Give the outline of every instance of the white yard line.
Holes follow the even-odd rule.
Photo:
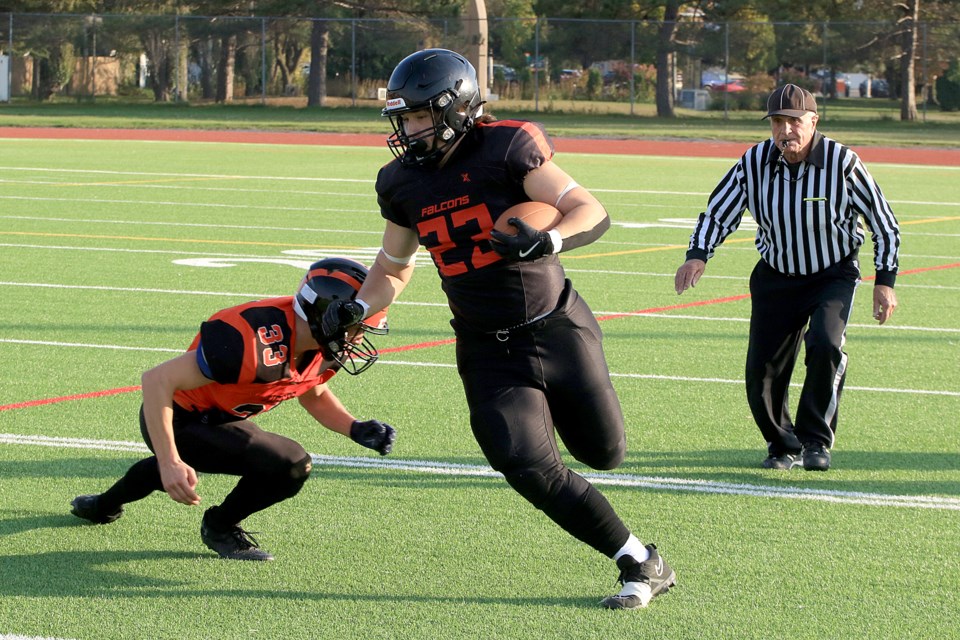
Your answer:
[[[960,498],[917,495],[897,495],[784,486],[771,486],[690,479],[610,473],[583,473],[584,477],[596,484],[668,491],[677,491],[817,501],[858,505],[953,510],[960,511]],[[410,472],[433,475],[498,478],[502,475],[487,466],[450,463],[436,461],[334,456],[311,454],[314,464],[318,466],[355,468]],[[64,449],[87,449],[150,454],[146,446],[136,442],[10,434],[0,433],[0,444],[43,446]]]

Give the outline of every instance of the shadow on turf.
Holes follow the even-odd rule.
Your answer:
[[[736,483],[746,481],[759,483],[772,481],[836,490],[879,492],[891,494],[960,496],[960,483],[952,479],[940,481],[895,478],[887,479],[874,475],[868,480],[851,477],[847,472],[855,473],[865,471],[879,472],[914,471],[926,473],[960,471],[960,454],[948,452],[883,452],[850,450],[841,448],[832,450],[832,468],[828,473],[808,472],[800,466],[788,471],[761,469],[760,464],[766,453],[763,448],[689,451],[640,451],[628,452],[626,460],[614,473],[675,478],[695,478],[701,480]]]
[[[63,528],[75,526],[82,521],[69,514],[64,516],[54,516],[46,515],[40,516],[20,517],[0,515],[0,537],[28,532],[34,530]],[[10,510],[2,510],[0,514],[7,514]]]
[[[97,480],[103,479],[103,483],[96,482],[93,484],[105,484],[98,490],[104,490],[117,479],[123,475],[131,465],[146,456],[132,453],[129,458],[78,457],[59,457],[55,459],[38,460],[34,459],[0,461],[0,478],[58,478],[63,477],[65,469],[69,469],[69,475],[73,478],[91,478]],[[91,486],[91,493],[98,487]]]
[[[687,469],[720,468],[757,469],[767,452],[763,446],[753,449],[692,450],[682,451],[628,451],[625,461],[617,471],[632,473],[646,473],[656,469],[668,469],[682,472]],[[960,456],[955,452],[884,452],[851,450],[840,447],[832,450],[834,469],[857,471],[865,470],[876,471],[956,471],[960,470]]]
[[[121,585],[126,589],[163,588],[167,589],[183,585],[182,581],[150,577],[103,566],[129,562],[184,560],[195,561],[206,554],[172,551],[54,551],[32,554],[4,555],[2,574],[7,578],[0,581],[0,596],[26,596],[30,597],[73,596],[121,595],[126,592],[117,588]],[[154,592],[132,591],[128,595],[139,597]],[[168,596],[181,591],[176,590],[163,592]]]
[[[287,570],[271,570],[276,563],[254,563],[225,561],[208,554],[173,551],[54,551],[33,554],[5,555],[0,573],[7,579],[0,580],[0,597],[109,597],[154,598],[183,597],[272,599],[302,601],[380,601],[393,604],[405,601],[418,603],[433,602],[444,604],[506,604],[524,606],[561,606],[582,609],[597,609],[599,598],[570,597],[518,597],[418,595],[358,593],[319,591],[289,591],[283,589],[282,582]],[[165,562],[176,561],[209,561],[213,567],[228,562],[238,574],[255,574],[258,584],[271,583],[270,575],[276,576],[276,588],[192,588],[195,579],[183,580],[149,577],[121,568],[124,563],[141,563],[147,561]],[[217,578],[223,578],[218,567]]]

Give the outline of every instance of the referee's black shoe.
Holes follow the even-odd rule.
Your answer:
[[[604,598],[600,603],[607,609],[634,609],[646,607],[655,596],[666,592],[676,584],[676,575],[672,568],[664,561],[653,544],[647,544],[646,548],[650,555],[646,561],[639,563],[631,555],[620,556],[617,562],[620,573],[618,580],[623,587],[618,594]]]
[[[99,494],[85,495],[78,496],[71,501],[71,513],[80,518],[85,519],[96,524],[106,524],[114,522],[123,515],[123,507],[121,506],[109,513],[103,513],[99,507]]]
[[[781,454],[771,454],[761,462],[761,466],[767,469],[788,470],[800,464],[800,453],[783,453]]]
[[[826,471],[829,469],[831,462],[831,456],[829,451],[823,444],[817,443],[808,443],[803,446],[802,455],[802,463],[805,470]]]
[[[223,530],[214,529],[209,521],[209,509],[203,516],[200,533],[201,539],[207,547],[216,552],[223,558],[234,560],[263,561],[270,561],[275,558],[269,553],[261,549],[250,533],[235,525]]]

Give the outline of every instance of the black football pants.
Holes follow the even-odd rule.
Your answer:
[[[174,437],[181,459],[199,473],[207,473],[240,476],[239,482],[218,507],[213,510],[214,525],[224,528],[238,524],[249,515],[297,494],[308,478],[311,468],[311,458],[301,445],[286,437],[262,430],[248,419],[213,425],[203,415],[176,409],[174,417]],[[154,491],[163,491],[157,458],[153,456],[135,463],[117,483],[100,497],[100,509],[109,512],[123,504],[144,498]],[[141,432],[146,443],[152,448],[141,409],[140,418]]]
[[[779,273],[761,259],[750,277],[752,308],[745,376],[747,398],[755,421],[767,443],[769,455],[799,452],[803,444],[820,444],[832,448],[837,425],[837,409],[846,374],[847,355],[843,350],[846,328],[860,276],[858,264],[854,255],[818,273],[806,276],[787,276]],[[805,377],[799,398],[796,420],[791,419],[788,397],[790,380],[802,344],[805,344]]]
[[[475,437],[491,466],[505,476],[508,484],[570,534],[611,558],[625,543],[630,533],[604,496],[593,485],[564,465],[556,439],[555,431],[574,458],[595,469],[613,469],[623,461],[626,449],[623,414],[611,381],[601,342],[601,330],[590,310],[569,284],[562,306],[546,318],[523,329],[511,331],[503,341],[495,335],[458,332],[457,362],[470,411],[471,426]]]

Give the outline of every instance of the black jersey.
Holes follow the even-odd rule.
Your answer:
[[[467,133],[444,166],[403,166],[395,159],[380,170],[376,186],[382,216],[389,221],[416,231],[421,245],[428,249],[437,268],[457,326],[479,331],[494,331],[523,324],[546,314],[556,307],[564,286],[565,274],[557,256],[553,255],[527,262],[507,262],[490,248],[490,233],[498,217],[512,205],[530,200],[523,190],[523,181],[528,172],[551,160],[554,146],[540,124],[526,121],[506,120],[478,124]]]

